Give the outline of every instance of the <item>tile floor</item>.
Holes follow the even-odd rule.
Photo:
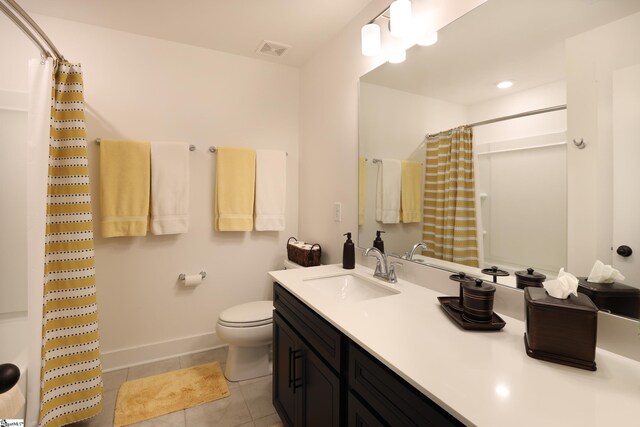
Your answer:
[[[231,396],[132,425],[138,427],[196,427],[205,426],[228,427],[268,427],[281,422],[272,404],[272,383],[271,376],[251,380],[236,382],[227,382]],[[112,427],[117,393],[120,385],[126,381],[211,362],[218,361],[224,371],[227,347],[174,358],[111,372],[103,374],[104,388],[103,411],[97,417],[72,425],[76,427]]]

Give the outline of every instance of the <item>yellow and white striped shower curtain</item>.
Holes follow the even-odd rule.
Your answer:
[[[427,255],[443,260],[475,267],[479,267],[475,205],[475,191],[471,127],[460,127],[428,137],[427,142],[425,172],[423,240],[429,245]]]
[[[40,426],[61,426],[88,418],[99,413],[102,407],[102,383],[98,328],[93,234],[86,140],[82,73],[80,65],[60,62],[53,77],[49,154],[44,292],[43,309]]]

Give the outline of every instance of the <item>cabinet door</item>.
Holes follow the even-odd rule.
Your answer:
[[[280,417],[285,425],[289,426],[300,425],[296,421],[296,395],[294,387],[295,372],[294,371],[294,357],[300,353],[300,342],[296,334],[278,314],[274,311],[273,325],[273,403]]]
[[[385,425],[351,392],[349,392],[348,403],[348,420],[347,425],[350,427],[385,427]]]
[[[338,427],[340,423],[340,382],[338,376],[312,351],[304,345],[303,350],[301,382],[303,393],[303,402],[302,406],[303,416],[303,421],[302,425],[312,427],[316,426],[321,427],[329,427],[333,426]]]

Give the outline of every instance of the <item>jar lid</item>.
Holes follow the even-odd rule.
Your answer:
[[[547,276],[541,273],[535,272],[533,268],[527,268],[526,270],[518,271],[515,272],[515,275],[519,278],[524,279],[528,281],[539,282],[544,282]]]
[[[495,286],[488,282],[486,282],[481,279],[474,279],[476,280],[471,280],[463,282],[461,284],[465,290],[474,293],[478,294],[485,293],[494,293],[496,289]]]

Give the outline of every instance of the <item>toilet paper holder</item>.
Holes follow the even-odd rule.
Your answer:
[[[186,277],[186,274],[184,273],[180,273],[178,277],[179,280],[184,281]],[[200,274],[202,278],[203,280],[206,276],[206,272],[205,271],[201,271],[199,274]]]

